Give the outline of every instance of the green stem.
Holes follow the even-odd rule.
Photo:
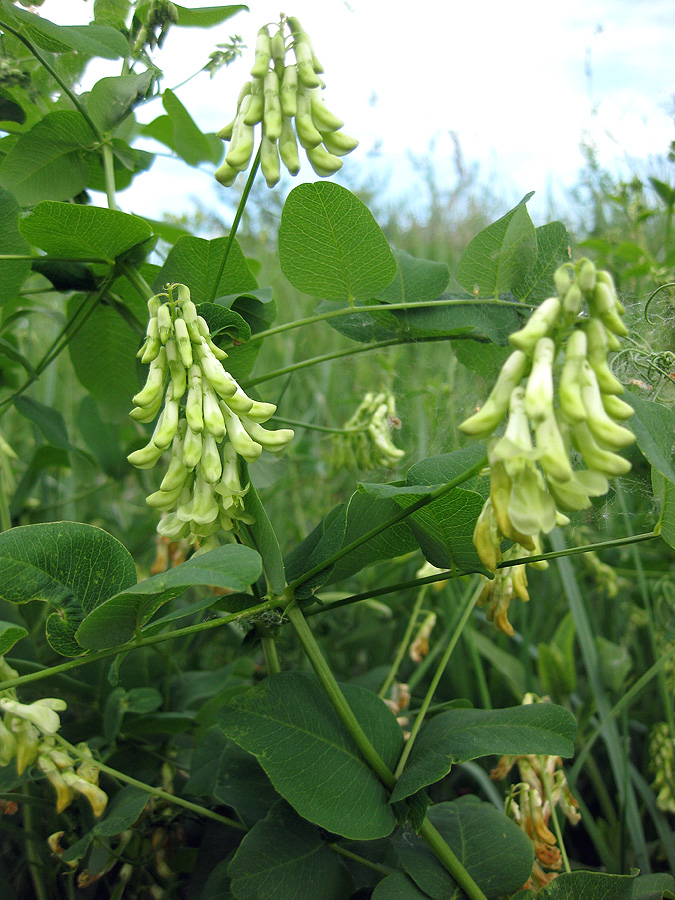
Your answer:
[[[119,266],[119,270],[136,290],[143,299],[147,302],[155,293],[145,280],[136,267],[126,262],[122,262]]]
[[[305,429],[334,434],[352,434],[358,432],[367,430],[367,428],[352,429],[323,426],[312,423],[291,419],[274,414],[270,419],[282,424]]]
[[[395,657],[388,674],[378,693],[378,697],[385,698],[388,691],[395,678],[408,646],[425,596],[427,591],[427,587],[425,584],[418,593],[416,600],[409,618],[406,630],[398,648]]]
[[[639,590],[647,617],[649,638],[653,659],[657,660],[660,654],[656,638],[657,632],[652,597],[637,548],[633,546],[631,552],[637,578]],[[661,669],[658,675],[657,682],[664,712],[664,716],[667,723],[671,740],[675,743],[675,720],[673,712],[673,702],[668,689],[665,671]],[[619,480],[617,484],[617,492],[622,511],[624,515],[627,532],[632,535],[631,520],[626,501],[625,493]]]
[[[419,835],[423,838],[438,859],[450,873],[470,900],[487,900],[481,889],[473,879],[433,825],[426,817],[419,831]]]
[[[651,532],[635,535],[628,535],[624,537],[562,550],[557,550],[533,556],[505,561],[499,564],[497,568],[507,568],[512,566],[544,560],[558,559],[581,554],[587,552],[623,546],[658,539],[660,535]]]
[[[275,674],[281,671],[280,663],[278,657],[275,638],[268,634],[262,636],[261,640],[267,673],[269,675]]]
[[[115,276],[111,273],[105,280],[95,295],[87,295],[68,322],[63,327],[29,377],[14,393],[0,402],[0,415],[4,414],[7,408],[33,384],[56,357],[60,354],[67,344],[81,328],[94,311]]]
[[[276,598],[261,603],[256,606],[219,618],[212,619],[179,629],[131,641],[125,644],[93,652],[83,656],[73,658],[63,663],[0,683],[0,691],[46,678],[81,666],[147,646],[209,630],[279,607],[280,600]]]
[[[214,301],[229,255],[232,246],[250,193],[260,164],[261,156],[261,146],[260,144],[242,193],[229,234],[221,262],[215,279],[213,283],[213,287],[211,295],[208,299],[211,303]]]
[[[546,757],[540,756],[541,777],[549,805],[553,827],[563,861],[565,872],[570,873],[571,869],[569,862],[557,813],[553,800],[548,774],[546,771]]]
[[[392,791],[395,785],[395,778],[370,742],[346,700],[312,633],[300,608],[293,602],[286,608],[286,613],[315,672],[335,709],[350,733],[359,751],[368,764],[385,786]]]
[[[110,260],[98,257],[81,257],[77,258],[46,255],[24,254],[0,254],[0,261],[18,260],[29,261],[68,262],[104,264],[110,264]],[[50,287],[47,292],[56,292],[56,288]],[[30,291],[29,294],[38,293],[40,291]]]
[[[112,210],[117,210],[115,193],[114,163],[112,149],[110,143],[104,143],[102,147],[103,164],[104,172],[106,193],[108,204],[108,208]]]
[[[74,93],[48,61],[36,50],[28,39],[24,37],[20,30],[18,31],[0,19],[0,24],[2,29],[13,35],[26,46],[31,53],[40,63],[43,67],[59,85],[86,121],[92,133],[99,142],[103,143],[103,138],[98,128],[93,121],[78,96]]]
[[[318,323],[342,316],[376,312],[385,313],[394,311],[429,308],[439,308],[451,306],[467,306],[498,305],[499,307],[512,306],[522,309],[529,308],[534,308],[518,302],[497,302],[493,300],[461,300],[453,299],[443,300],[437,300],[414,303],[399,303],[341,308],[310,316],[277,326],[257,333],[250,338],[250,342],[256,341],[297,328]]]
[[[484,457],[476,464],[458,476],[396,514],[389,520],[371,529],[358,538],[346,545],[293,581],[290,587],[293,591],[300,585],[330,566],[335,562],[389,528],[438,499],[444,496],[456,487],[475,475],[485,466],[488,458]]]
[[[25,834],[25,849],[26,859],[30,874],[32,884],[35,892],[36,900],[49,900],[47,889],[42,876],[44,867],[36,847],[37,837],[34,829],[33,812],[31,800],[22,804],[23,816],[23,826]],[[30,788],[27,788],[27,793],[30,793]]]
[[[82,753],[74,746],[57,734],[55,740],[64,747],[74,756],[96,766],[101,771],[118,780],[138,788],[157,798],[174,805],[182,807],[201,816],[206,817],[235,829],[246,831],[245,826],[235,820],[228,818],[200,805],[193,803],[161,789],[147,784]]]
[[[335,709],[365,760],[389,791],[395,786],[395,778],[372,745],[349,706],[308,625],[300,608],[293,602],[286,608],[286,613],[315,672]],[[429,820],[425,818],[419,832],[436,857],[447,870],[471,900],[486,900],[485,896],[478,886]]]
[[[461,614],[447,647],[438,665],[417,715],[409,737],[405,745],[394,774],[396,780],[400,777],[404,769],[417,736],[422,726],[427,711],[432,701],[435,692],[465,625],[482,593],[486,578],[480,578],[465,607]]]
[[[328,844],[332,850],[347,859],[351,860],[369,868],[374,871],[386,876],[391,874],[397,870],[381,865],[350,851],[336,843]]]
[[[455,335],[451,337],[446,335],[441,335],[421,338],[396,338],[377,342],[363,346],[336,351],[316,357],[304,360],[266,374],[242,382],[242,387],[251,387],[269,380],[325,362],[385,348],[405,344],[417,344],[442,341],[467,339],[467,335]]]
[[[317,615],[370,598],[386,595],[399,591],[448,580],[459,577],[448,571],[434,575],[371,590],[346,597],[332,603],[307,611],[305,615],[310,616]]]

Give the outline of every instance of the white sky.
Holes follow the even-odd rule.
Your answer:
[[[587,132],[598,148],[600,162],[614,168],[625,160],[665,154],[674,137],[675,82],[672,49],[675,44],[675,4],[670,0],[572,0],[552,4],[539,0],[484,0],[467,4],[466,0],[388,0],[294,0],[284,11],[300,18],[325,68],[326,104],[345,121],[345,131],[359,138],[361,146],[345,159],[344,170],[383,164],[392,174],[391,194],[409,195],[417,180],[407,153],[425,154],[435,139],[434,158],[440,182],[451,186],[455,178],[450,130],[458,135],[467,164],[478,162],[483,176],[499,183],[508,204],[531,190],[538,192],[528,206],[535,220],[545,221],[551,197],[561,203],[583,162],[578,144]],[[217,73],[213,80],[202,74],[178,93],[203,131],[216,131],[231,119],[240,85],[248,78],[257,28],[279,18],[279,0],[261,0],[249,4],[250,12],[240,14],[211,30],[173,29],[155,61],[166,72],[165,86],[174,86],[203,64],[216,43],[237,32],[249,47],[241,60]],[[121,194],[121,206],[137,205],[148,216],[191,210],[190,195],[198,195],[205,205],[216,205],[219,188],[205,171],[193,173],[181,163],[161,160],[135,183],[137,195]],[[84,23],[92,4],[73,0],[46,0],[40,13],[63,23]],[[145,122],[164,112],[157,100],[139,114]],[[183,0],[182,6],[218,5],[207,0]],[[316,180],[308,165],[298,177]],[[368,154],[378,144],[378,163]],[[117,73],[107,67],[95,76]]]

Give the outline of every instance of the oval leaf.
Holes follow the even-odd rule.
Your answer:
[[[361,301],[376,296],[393,280],[397,270],[396,260],[383,233],[367,207],[347,189],[330,182],[298,185],[289,195],[284,206],[279,232],[279,249],[281,269],[291,283],[304,293],[334,301]]]
[[[211,585],[236,591],[242,591],[256,581],[261,572],[260,556],[253,550],[240,544],[230,544],[196,556],[176,567],[147,579],[112,596],[94,610],[82,623],[77,633],[77,641],[86,649],[103,649],[125,643],[131,639],[136,631],[149,621],[161,606],[194,585]]]
[[[0,596],[9,602],[18,604],[37,599],[45,601],[54,609],[46,623],[47,640],[56,651],[66,656],[79,655],[82,649],[75,640],[75,633],[85,615],[112,594],[133,584],[137,578],[132,557],[119,541],[100,528],[72,521],[16,527],[0,534],[0,556],[2,560],[3,574]]]
[[[220,713],[218,723],[228,737],[257,757],[274,786],[302,817],[326,829],[354,840],[371,840],[390,834],[396,823],[385,788],[362,758],[349,734],[315,677],[295,672],[284,672],[270,676],[254,689],[233,699]],[[402,748],[403,739],[400,727],[381,699],[366,690],[343,684],[343,692],[365,732],[386,763],[393,768]]]
[[[500,710],[452,709],[435,716],[422,728],[414,745],[406,768],[399,779],[392,795],[392,802],[402,799],[439,780],[447,774],[454,763],[463,762],[490,755],[518,755],[539,754],[567,757],[573,756],[576,722],[571,713],[562,707],[547,703],[539,703]]]

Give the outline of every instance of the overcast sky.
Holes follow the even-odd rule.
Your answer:
[[[572,0],[556,4],[532,0],[467,2],[455,0],[390,1],[385,5],[375,0],[295,0],[285,12],[299,17],[325,68],[325,103],[345,121],[345,130],[360,139],[362,145],[345,160],[345,169],[375,165],[368,152],[379,145],[379,163],[392,173],[390,192],[404,194],[416,178],[407,153],[424,154],[435,140],[434,157],[440,183],[454,183],[452,131],[458,136],[467,163],[479,163],[483,177],[498,182],[506,198],[516,201],[531,189],[537,192],[529,207],[535,219],[546,216],[550,196],[562,203],[583,161],[579,146],[585,134],[597,145],[600,162],[613,168],[627,161],[666,153],[675,135],[672,116],[675,105],[675,4],[670,0]],[[249,4],[250,13],[241,13],[212,30],[173,29],[156,61],[166,74],[165,86],[175,85],[202,65],[215,44],[239,33],[249,47],[241,60],[210,78],[201,74],[178,93],[203,131],[215,131],[231,119],[240,85],[248,78],[257,28],[279,19],[279,0],[261,0]],[[189,173],[181,163],[162,160],[136,183],[145,182],[143,212],[158,217],[164,210],[185,211],[191,208],[190,195],[199,195],[207,205],[213,196],[213,181],[207,173]],[[66,0],[45,0],[41,13],[63,23],[84,22],[92,4]],[[140,112],[144,122],[163,112],[157,100]],[[183,7],[214,5],[205,0],[183,0]],[[128,208],[133,197],[121,194],[120,203]],[[316,180],[308,166],[299,177]]]

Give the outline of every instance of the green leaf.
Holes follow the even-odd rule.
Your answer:
[[[87,184],[89,169],[86,152],[92,145],[94,136],[80,112],[68,110],[58,110],[47,114],[27,132],[20,136],[0,166],[0,185],[11,192],[21,206],[31,206],[46,200],[58,201],[71,199],[81,192]],[[72,207],[79,210],[86,207]]]
[[[660,900],[666,891],[674,892],[675,886],[675,881],[672,875],[665,873],[641,875],[634,879],[633,885],[632,900]]]
[[[406,520],[426,559],[438,568],[447,568],[459,574],[474,572],[488,573],[479,558],[472,541],[474,527],[485,501],[481,494],[458,487],[410,515]],[[430,485],[427,489],[412,485],[400,487],[391,485],[363,484],[362,489],[370,495],[379,499],[392,499],[401,507],[405,509],[437,490],[442,484]]]
[[[278,595],[282,593],[286,586],[286,578],[283,558],[277,536],[264,507],[260,500],[250,477],[246,463],[242,461],[243,475],[243,484],[247,479],[250,485],[246,497],[246,508],[249,513],[254,516],[254,522],[248,526],[248,532],[252,539],[255,548],[262,558],[263,573],[272,592]]]
[[[571,258],[571,239],[564,225],[556,221],[540,227],[535,230],[537,245],[537,255],[534,264],[523,279],[518,283],[512,285],[511,290],[516,299],[536,303],[550,296],[553,288],[553,276],[557,268]]]
[[[184,788],[185,793],[197,796],[207,796],[235,809],[247,827],[251,827],[268,813],[271,807],[280,799],[255,757],[238,746],[225,735],[219,726],[213,725],[205,731],[193,754],[191,776]]]
[[[450,276],[448,266],[444,263],[421,259],[417,259],[406,252],[401,250],[394,250],[394,254],[397,264],[397,271],[393,281],[379,294],[378,299],[386,303],[412,303],[423,302],[437,299],[444,291],[448,284]]]
[[[131,5],[131,0],[94,0],[94,17],[97,24],[110,26],[120,30],[124,28]]]
[[[391,520],[400,510],[389,498],[381,499],[356,491],[346,503],[332,510],[309,536],[289,554],[286,560],[287,580],[293,581],[328,558],[343,547],[358,539],[375,526]],[[305,599],[325,584],[333,583],[349,577],[366,566],[380,560],[400,556],[417,548],[417,544],[406,522],[402,521],[385,530],[375,537],[355,548],[336,562],[314,576],[296,590],[297,599]]]
[[[538,673],[545,692],[554,698],[565,699],[576,689],[577,677],[576,673],[575,644],[576,628],[572,614],[568,611],[559,624],[549,644],[541,643],[537,646],[539,655],[537,663]]]
[[[388,835],[395,828],[395,818],[384,787],[361,756],[336,711],[315,678],[298,672],[283,672],[268,677],[257,687],[235,698],[221,711],[218,723],[228,737],[256,756],[275,787],[302,817],[328,830],[355,840],[370,840]],[[376,695],[351,685],[342,685],[344,694],[367,736],[387,765],[393,768],[402,748],[402,733],[393,715]]]
[[[0,556],[3,562],[3,577],[0,596],[10,603],[20,604],[33,600],[44,600],[55,610],[47,617],[46,630],[49,644],[62,655],[79,655],[82,649],[74,638],[82,619],[109,596],[134,584],[136,577],[135,565],[130,554],[114,537],[97,527],[73,522],[60,522],[16,527],[0,534]]]
[[[6,20],[16,26],[39,47],[50,52],[57,53],[73,50],[86,56],[94,56],[112,59],[124,58],[129,52],[128,43],[120,32],[107,26],[92,24],[84,26],[63,26],[57,25],[44,18],[13,5],[6,0],[2,0],[1,8]]]
[[[522,320],[517,310],[504,306],[498,302],[477,304],[464,298],[443,294],[436,299],[443,301],[451,299],[455,302],[449,305],[434,305],[420,309],[388,310],[387,305],[377,300],[364,300],[364,305],[372,306],[373,310],[327,320],[330,326],[350,339],[364,343],[394,339],[402,341],[415,341],[420,339],[438,337],[486,338],[499,344],[507,344],[508,334],[522,326]],[[322,303],[317,312],[335,308],[335,304]],[[472,354],[480,349],[472,342],[466,341]],[[341,303],[337,308],[347,308],[348,303]]]
[[[11,650],[14,645],[28,635],[28,631],[24,627],[5,621],[0,621],[0,656],[3,656]]]
[[[535,229],[525,205],[531,197],[531,192],[513,209],[496,222],[489,226],[472,239],[459,262],[456,275],[457,281],[469,293],[478,297],[497,297],[506,291],[518,289],[527,284],[527,279],[537,257],[537,239]]]
[[[141,74],[133,75],[126,75],[102,78],[93,87],[87,98],[87,110],[92,119],[102,132],[109,133],[131,112],[136,104],[146,96],[152,84],[156,73],[151,67]]]
[[[78,842],[65,850],[62,856],[63,862],[71,862],[81,859],[85,854],[92,840],[97,836],[111,837],[121,833],[131,827],[139,819],[150,799],[148,792],[132,785],[128,785],[121,789],[114,797],[103,819],[95,825],[93,829]]]
[[[494,668],[501,677],[518,702],[521,702],[526,690],[526,676],[524,664],[511,653],[504,650],[495,644],[494,639],[474,629],[471,636],[471,640],[478,651]]]
[[[388,876],[381,880],[376,887],[372,895],[372,900],[429,900],[429,895],[422,892],[408,876],[399,872]]]
[[[248,7],[244,5],[239,5],[212,7],[205,7],[190,9],[175,5],[178,15],[178,25],[182,27],[190,27],[209,28],[222,22],[242,11],[249,11]]]
[[[84,257],[97,257],[105,260],[112,265],[117,258],[152,236],[149,225],[141,218],[118,211],[103,208],[45,201],[37,205],[31,214],[21,221],[20,230],[30,243],[52,255],[71,258]]]
[[[168,571],[154,576],[111,596],[86,617],[78,630],[77,639],[81,646],[90,649],[102,649],[125,643],[132,638],[135,632],[148,622],[161,606],[194,585],[210,585],[242,592],[259,577],[261,570],[260,557],[256,552],[242,545],[230,544],[194,557]]]
[[[138,173],[149,170],[155,159],[155,155],[149,152],[130,147],[123,141],[117,138],[112,138],[110,142],[113,156],[113,175],[116,192],[120,192],[129,187]],[[98,155],[91,154],[88,158],[89,172],[86,188],[106,193],[106,177],[102,157]]]
[[[197,304],[211,301],[213,296],[217,297],[253,290],[257,287],[257,283],[250,271],[240,247],[235,239],[230,250],[225,269],[217,286],[215,281],[224,253],[228,238],[224,237],[208,240],[187,235],[178,239],[157,275],[153,287],[155,291],[161,291],[166,283],[184,283],[189,287],[192,300]]]
[[[519,889],[530,875],[534,857],[532,842],[518,826],[493,806],[468,795],[457,800],[437,804],[429,809],[428,817],[488,899],[492,900]],[[408,874],[420,889],[436,900],[463,900],[465,894],[423,841],[408,827],[393,840],[398,858]]]
[[[175,94],[168,88],[163,91],[162,101],[167,114],[142,127],[141,132],[146,136],[154,138],[169,147],[189,165],[194,166],[201,162],[218,163],[223,154],[223,144],[220,139],[212,140],[200,130],[184,106]]]
[[[346,878],[338,857],[323,840],[319,831],[315,826],[301,819],[285,801],[281,800],[270,811],[265,819],[257,823],[243,839],[228,869],[232,882],[232,891],[239,900],[340,900],[345,896]]]
[[[548,703],[538,703],[499,710],[452,709],[435,716],[423,726],[412,749],[407,766],[398,781],[390,799],[395,802],[413,794],[420,789],[436,782],[449,773],[452,765],[490,755],[527,755],[532,754],[568,757],[573,756],[576,731],[576,720],[565,708]]]
[[[391,282],[396,273],[396,261],[384,235],[366,206],[348,190],[330,181],[311,184],[302,184],[291,191],[284,206],[279,231],[279,252],[281,269],[290,282],[299,290],[310,295],[336,301],[361,301],[377,295]]]
[[[671,464],[671,455],[673,447],[673,435],[675,428],[675,412],[657,402],[643,400],[631,392],[625,392],[622,396],[634,409],[635,413],[628,423],[631,430],[635,433],[639,449],[651,465],[667,480],[675,484],[675,472]]]
[[[9,191],[0,187],[0,254],[7,255],[25,255],[30,253],[30,246],[20,232],[18,226],[20,214],[20,208],[15,198]],[[14,299],[31,270],[31,260],[1,260],[0,265],[0,303],[4,304]]]
[[[656,469],[651,468],[651,478],[654,495],[661,508],[659,533],[663,540],[671,547],[675,547],[675,484],[665,479]]]
[[[85,396],[79,406],[76,415],[76,425],[86,445],[104,472],[113,479],[120,481],[129,473],[129,465],[124,451],[120,442],[119,427],[102,420],[97,404],[91,396]]]
[[[132,405],[131,398],[139,389],[136,367],[136,355],[139,344],[139,338],[113,307],[98,305],[69,342],[68,347],[70,358],[78,380],[97,402],[103,420],[107,422],[119,422],[125,420]],[[68,300],[67,313],[71,317],[82,303],[82,295],[74,295]]]
[[[635,875],[613,875],[601,873],[580,871],[569,873],[561,873],[548,885],[540,890],[536,896],[541,900],[631,900],[636,880]]]
[[[91,457],[84,451],[72,445],[69,440],[63,416],[55,409],[25,396],[19,396],[14,398],[14,406],[22,416],[37,426],[49,444],[54,447],[73,452],[77,454],[82,458],[91,461]]]

